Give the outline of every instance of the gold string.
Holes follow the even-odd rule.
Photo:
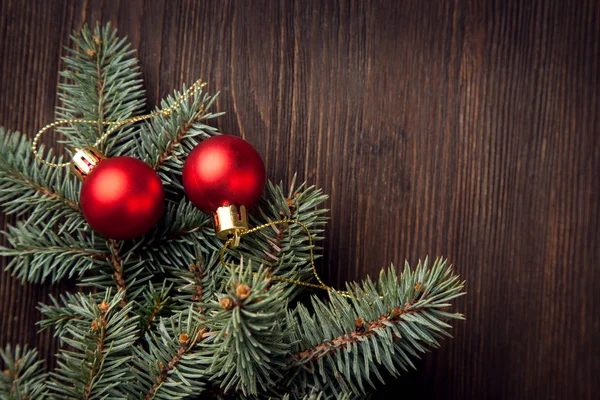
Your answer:
[[[38,151],[38,142],[43,133],[52,128],[62,125],[70,125],[76,123],[97,124],[101,124],[105,126],[113,126],[101,136],[98,139],[92,146],[95,147],[102,143],[106,138],[120,127],[127,124],[134,123],[160,116],[167,117],[174,111],[181,107],[184,101],[195,94],[207,85],[199,79],[194,84],[187,89],[170,107],[148,114],[139,116],[135,116],[121,121],[115,122],[85,119],[75,119],[59,120],[48,124],[39,130],[32,142],[33,152],[36,158],[41,162],[49,167],[58,168],[70,166],[70,162],[58,163],[52,163],[45,160],[41,157]]]
[[[266,223],[245,231],[239,232],[237,236],[241,237],[278,224],[298,224],[305,232],[309,241],[309,259],[313,274],[318,283],[316,284],[274,275],[269,276],[272,279],[277,280],[297,285],[310,287],[330,291],[334,291],[345,297],[351,297],[347,291],[339,291],[325,284],[318,274],[316,268],[314,261],[313,244],[312,236],[307,226],[303,223],[297,220],[287,219],[283,219]],[[224,259],[225,252],[229,249],[236,239],[234,236],[226,241],[219,254],[220,262],[225,268],[229,268]]]

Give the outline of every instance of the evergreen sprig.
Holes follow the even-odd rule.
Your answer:
[[[45,230],[37,225],[31,225],[21,222],[17,222],[16,226],[8,226],[6,235],[11,248],[0,248],[0,255],[13,257],[5,269],[23,281],[37,283],[47,279],[54,283],[65,277],[70,278],[83,275],[87,271],[98,265],[107,265],[108,249],[98,250],[99,245],[93,243],[93,239],[79,231],[75,231],[71,234],[67,232],[58,233],[50,230]]]
[[[80,280],[82,286],[99,288],[102,292],[112,288],[123,292],[123,302],[127,303],[130,299],[134,299],[145,290],[148,282],[154,278],[154,274],[145,267],[145,262],[130,252],[124,251],[125,242],[112,240],[107,240],[108,252],[106,258],[106,262],[100,264],[93,269],[92,273],[85,274]]]
[[[30,141],[23,135],[16,132],[9,132],[0,127],[0,203],[4,208],[6,214],[13,214],[17,216],[27,215],[29,221],[43,223],[44,229],[49,229],[57,225],[61,226],[61,231],[71,231],[85,224],[78,202],[79,183],[67,177],[65,170],[48,167],[34,158]],[[53,162],[62,161],[47,154],[46,159]]]
[[[134,253],[147,261],[148,267],[156,271],[165,272],[165,268],[173,267],[184,268],[195,262],[198,248],[215,250],[219,243],[213,239],[214,235],[210,217],[197,209],[186,198],[177,202],[167,201],[163,216],[155,228],[141,239],[137,241],[136,245],[128,250],[129,253]]]
[[[399,280],[393,268],[381,272],[377,286],[368,278],[361,284],[347,284],[349,297],[344,297],[336,292],[331,292],[329,303],[316,297],[312,298],[312,311],[300,304],[289,316],[291,326],[295,327],[293,339],[294,344],[289,367],[294,377],[296,390],[302,394],[305,387],[322,387],[336,396],[355,393],[365,393],[368,387],[375,387],[374,378],[384,384],[383,371],[397,377],[402,370],[415,367],[411,358],[439,346],[439,339],[449,335],[447,331],[451,326],[444,320],[464,318],[461,314],[447,312],[451,300],[464,294],[463,284],[443,259],[437,259],[429,269],[427,259],[412,272],[407,263]]]
[[[18,345],[13,349],[9,344],[4,349],[0,349],[0,358],[2,362],[0,365],[0,379],[0,400],[31,399],[41,400],[46,398],[45,392],[47,387],[45,385],[46,375],[43,368],[43,361],[38,360],[38,353],[36,349],[29,350],[26,345],[24,348]]]
[[[155,169],[161,178],[167,191],[176,191],[180,196],[183,191],[180,177],[184,158],[198,143],[204,139],[217,134],[216,128],[203,123],[224,113],[213,113],[209,110],[216,100],[217,95],[211,96],[200,91],[191,98],[187,98],[167,116],[159,116],[147,121],[142,125],[140,134],[135,146],[129,154],[141,159]],[[186,90],[185,86],[181,92],[175,91],[172,96],[168,96],[160,102],[162,110],[172,107]]]
[[[97,297],[78,294],[65,298],[69,301],[57,310],[42,308],[42,312],[52,319],[60,318],[61,328],[60,336],[62,342],[72,349],[63,348],[57,357],[58,369],[50,373],[49,387],[49,399],[78,399],[125,398],[123,391],[135,379],[129,370],[128,364],[132,356],[132,348],[138,333],[138,318],[129,316],[132,305],[128,304],[122,307],[123,292],[112,295],[108,290],[101,303],[97,302]],[[65,307],[70,314],[64,312]]]
[[[233,389],[244,394],[258,394],[260,390],[264,392],[275,385],[281,374],[288,349],[287,332],[285,324],[285,317],[290,289],[281,284],[272,286],[266,269],[260,267],[256,273],[252,271],[251,265],[246,266],[242,263],[238,266],[231,269],[225,292],[217,295],[217,299],[211,301],[211,310],[208,314],[205,325],[217,334],[211,346],[214,352],[211,356],[212,362],[209,372],[212,380],[221,381],[221,387],[226,393]]]
[[[173,283],[174,289],[172,293],[174,302],[173,305],[176,309],[187,309],[191,306],[195,307],[203,318],[210,307],[209,302],[215,298],[217,294],[225,291],[227,282],[223,277],[226,273],[225,268],[221,265],[218,252],[214,251],[205,254],[198,250],[196,260],[185,269],[172,270],[169,280]]]
[[[73,34],[71,38],[74,44],[74,48],[67,48],[69,55],[63,58],[66,68],[61,74],[64,79],[59,85],[59,98],[62,104],[57,110],[58,119],[83,119],[99,121],[95,124],[77,123],[70,126],[63,126],[56,129],[68,139],[65,143],[79,148],[91,145],[110,128],[102,122],[115,122],[124,120],[142,112],[145,104],[145,92],[143,88],[139,63],[126,39],[119,39],[116,32],[108,23],[105,27],[96,26],[93,32],[85,26],[80,33]],[[135,146],[138,130],[131,126],[123,126],[116,131],[99,147],[109,156],[115,156],[126,152]]]
[[[167,281],[163,281],[162,286],[158,287],[150,282],[140,296],[136,296],[140,299],[137,303],[138,309],[134,312],[141,317],[139,319],[140,323],[140,338],[144,336],[145,332],[152,331],[159,321],[161,317],[169,314],[172,308],[171,299],[172,284],[168,284]]]
[[[313,278],[313,271],[310,262],[310,251],[309,239],[303,228],[296,224],[281,223],[246,236],[240,246],[228,254],[237,260],[241,256],[254,262],[254,265],[264,265],[268,267],[271,273],[287,279],[305,281]],[[327,220],[326,210],[317,208],[328,198],[321,191],[313,186],[307,187],[303,184],[296,187],[294,177],[288,191],[284,194],[283,184],[275,185],[271,182],[267,182],[265,194],[258,207],[256,216],[251,217],[251,222],[256,226],[269,222],[285,219],[296,220],[307,226],[314,242],[320,240]],[[305,288],[301,286],[293,286],[292,297]],[[313,246],[313,251],[317,251],[319,247]]]
[[[181,399],[200,394],[203,390],[205,383],[205,374],[208,362],[202,351],[205,329],[201,327],[201,322],[192,306],[187,311],[179,312],[168,318],[162,318],[158,324],[157,329],[146,332],[144,339],[144,345],[139,345],[134,348],[133,371],[137,384],[126,387],[130,392],[130,398],[149,400],[154,399],[163,399],[168,400]]]

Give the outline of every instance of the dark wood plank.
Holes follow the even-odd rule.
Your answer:
[[[600,275],[599,260],[600,192],[600,6],[593,0],[575,2],[547,1],[298,1],[30,1],[1,0],[0,5],[0,125],[31,134],[53,118],[60,57],[70,31],[87,23],[110,21],[138,47],[150,106],[177,87],[203,76],[213,91],[222,91],[216,107],[228,113],[217,121],[222,131],[237,134],[254,143],[264,157],[271,179],[289,182],[294,173],[330,194],[331,217],[321,271],[331,284],[363,277],[392,262],[399,268],[406,258],[412,263],[425,256],[447,255],[467,281],[468,296],[456,302],[468,321],[456,324],[455,336],[380,396],[406,390],[423,399],[591,399],[600,388],[592,373],[600,369]],[[50,360],[57,346],[47,333],[35,335],[36,303],[72,287],[69,282],[52,288],[45,285],[22,286],[4,272],[0,277],[0,346],[7,342],[34,344]],[[2,227],[14,220],[0,217]]]

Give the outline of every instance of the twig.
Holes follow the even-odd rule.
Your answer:
[[[332,355],[341,349],[346,348],[353,343],[359,343],[363,338],[371,336],[375,334],[377,329],[387,328],[386,323],[391,323],[399,321],[401,316],[415,313],[423,310],[420,308],[409,310],[412,304],[408,303],[403,307],[396,307],[387,314],[380,317],[374,321],[366,322],[360,318],[357,321],[357,329],[349,333],[339,337],[293,355],[294,359],[299,361],[314,362],[321,356]],[[398,338],[394,334],[394,339]]]
[[[161,309],[162,304],[159,300],[155,305],[145,324],[146,330],[149,329],[153,321]]]
[[[169,236],[167,236],[165,240],[176,240],[188,234],[199,231],[204,230],[208,228],[207,226],[203,224],[203,225],[194,226],[192,227],[186,228],[180,231],[171,233]]]
[[[14,173],[15,171],[9,169],[9,171],[13,172],[12,177],[15,179],[24,183],[29,186],[34,190],[43,195],[52,199],[60,202],[68,206],[81,215],[81,211],[79,207],[75,202],[71,201],[56,193],[50,190],[31,181],[23,176],[19,173]]]
[[[124,292],[124,296],[120,303],[121,307],[125,306],[127,304],[126,285],[125,281],[123,277],[123,264],[118,252],[117,243],[115,240],[109,239],[109,246],[111,250],[111,256],[106,259],[113,265],[115,271],[113,275],[115,279],[116,285],[118,290]]]
[[[96,345],[96,350],[101,358],[104,350],[104,344],[106,332],[106,326],[107,322],[103,315],[101,318],[101,323],[99,327],[100,333]],[[85,399],[88,400],[91,398],[92,384],[93,378],[98,375],[99,369],[98,371],[97,365],[93,365],[95,360],[92,360],[92,367],[89,373],[87,382],[84,388]]]
[[[193,125],[199,121],[204,118],[204,115],[199,115],[190,122],[185,125],[178,133],[176,137],[169,145],[166,150],[162,153],[154,166],[154,170],[159,170],[167,159],[172,156],[174,150],[186,136]],[[201,105],[199,112],[201,114],[204,110],[204,105]]]
[[[89,256],[96,260],[105,260],[110,256],[106,253],[97,253],[89,251],[78,249],[68,248],[66,249],[62,247],[47,247],[45,248],[36,248],[18,249],[19,253],[36,253],[52,251],[63,251],[67,253],[76,253]]]
[[[161,363],[161,370],[160,374],[157,379],[153,384],[149,391],[144,398],[144,400],[149,400],[153,399],[156,392],[162,384],[162,383],[168,379],[169,372],[176,367],[183,357],[188,350],[188,346],[181,346],[173,357],[169,361],[166,366]]]
[[[182,341],[183,338],[180,335],[180,343],[182,344],[178,349],[176,353],[169,361],[167,365],[161,364],[161,369],[160,374],[147,393],[144,397],[144,400],[149,400],[153,399],[160,386],[168,379],[169,373],[172,370],[179,364],[185,354],[190,350],[201,340],[214,334],[215,333],[207,332],[203,329],[197,332],[193,340],[189,341],[190,337],[186,335],[186,342]]]

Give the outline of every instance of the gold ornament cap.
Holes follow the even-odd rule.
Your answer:
[[[91,147],[85,147],[85,148],[77,150],[70,164],[70,169],[72,173],[76,175],[82,182],[95,166],[99,164],[102,160],[107,159],[105,155],[95,148]]]
[[[218,208],[213,214],[213,219],[216,235],[219,239],[226,240],[234,237],[233,247],[239,246],[240,234],[247,231],[248,229],[247,211],[245,206],[226,205]]]

